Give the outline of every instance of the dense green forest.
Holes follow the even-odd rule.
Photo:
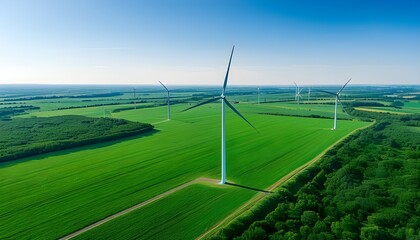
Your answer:
[[[12,116],[25,113],[28,110],[34,110],[39,109],[39,107],[29,106],[31,105],[25,106],[27,105],[24,105],[20,106],[16,106],[12,107],[0,108],[0,120],[10,120]]]
[[[420,117],[415,115],[409,116],[403,116],[372,113],[379,120],[376,124],[350,137],[330,151],[318,162],[305,170],[237,219],[232,222],[218,233],[213,239],[395,239],[420,239]],[[373,117],[368,113],[354,113],[366,117]]]
[[[0,121],[0,156],[0,162],[4,162],[16,159],[54,151],[90,144],[111,140],[143,133],[152,130],[153,126],[149,124],[138,123],[120,119],[102,118],[92,118],[81,116],[69,116],[63,116],[43,118],[18,118],[8,121]]]

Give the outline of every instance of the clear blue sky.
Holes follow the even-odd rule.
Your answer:
[[[340,84],[353,77],[353,84],[420,84],[420,1],[360,1],[356,0],[316,1],[283,0],[273,1],[217,0],[125,1],[91,0],[0,0],[0,83],[47,83],[154,84],[159,80],[170,84],[194,84],[221,85],[232,45],[237,45],[232,64],[230,84],[259,85],[290,85],[294,81],[303,84]]]

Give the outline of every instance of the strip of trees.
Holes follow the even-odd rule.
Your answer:
[[[11,117],[17,115],[22,114],[29,110],[36,110],[40,108],[38,107],[37,107],[29,105],[24,105],[20,106],[16,106],[10,107],[0,108],[0,121],[3,120],[11,120]]]
[[[16,118],[9,121],[0,121],[0,162],[4,162],[45,153],[102,142],[145,133],[153,130],[153,125],[129,121],[121,119],[101,118],[92,118],[81,116],[66,115],[68,116],[62,116],[43,118]]]

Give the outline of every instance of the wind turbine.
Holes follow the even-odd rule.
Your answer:
[[[169,121],[170,119],[170,92],[166,86],[161,82],[159,81],[160,84],[166,89],[167,93],[167,100],[168,108],[167,117]]]
[[[339,101],[341,105],[342,104],[340,99],[339,95],[350,81],[351,81],[351,78],[350,78],[337,93],[330,92],[330,91],[321,90],[319,91],[324,92],[335,96],[335,103],[334,120],[334,124],[332,130],[336,130],[337,124],[337,111],[338,103]],[[344,105],[343,108],[344,110]]]
[[[221,100],[222,106],[221,110],[222,112],[222,129],[221,134],[222,138],[221,145],[221,180],[220,184],[225,184],[226,182],[226,139],[225,112],[225,105],[226,105],[231,109],[240,117],[248,123],[251,127],[255,128],[244,116],[239,113],[239,111],[234,108],[230,102],[226,99],[225,92],[227,84],[230,67],[233,54],[234,50],[234,46],[233,46],[226,74],[223,85],[222,92],[220,96],[203,102],[195,105],[184,110],[182,111],[186,111],[196,107],[220,100]]]
[[[311,88],[308,88],[308,103],[310,100]]]
[[[301,103],[300,102],[300,98],[302,98],[302,96],[300,94],[302,90],[303,89],[300,89],[298,85],[297,85],[295,81],[294,83],[296,87],[295,96],[295,100],[297,100],[297,104]]]
[[[257,90],[258,100],[258,104],[260,104],[260,90],[259,86]]]
[[[133,88],[133,94],[134,102],[133,100],[134,104],[134,109],[136,109],[136,90],[137,89]]]

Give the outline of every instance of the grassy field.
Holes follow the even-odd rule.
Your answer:
[[[420,114],[420,105],[419,101],[406,101],[408,102],[404,102],[404,106],[400,108],[388,107],[358,107],[354,109],[365,111],[379,112],[397,114]]]
[[[134,104],[124,104],[122,105],[115,105],[101,106],[91,107],[77,108],[57,110],[49,111],[51,110],[46,110],[34,111],[28,114],[18,116],[20,117],[50,117],[54,116],[73,115],[81,115],[91,117],[113,117],[112,111],[116,109],[132,107],[134,109]],[[137,105],[137,107],[141,107],[150,106],[150,103],[142,103]]]
[[[149,135],[47,154],[6,164],[0,166],[0,238],[27,239],[53,239],[65,235],[114,213],[199,177],[219,178],[220,166],[220,104],[212,104],[183,113],[179,112],[188,106],[179,104],[173,107],[172,121],[166,121],[166,107],[132,110],[115,113],[112,116],[135,121],[155,123],[157,131]],[[262,105],[240,104],[236,107],[255,125],[259,133],[252,129],[230,111],[227,114],[228,181],[252,188],[266,188],[291,171],[307,162],[343,136],[368,123],[355,121],[338,121],[338,131],[330,131],[333,120],[263,115],[257,113],[268,111],[267,107],[276,111],[276,105]],[[128,220],[117,224],[138,225],[133,228],[147,233],[150,238],[161,239],[171,232],[175,238],[181,231],[189,236],[197,236],[248,200],[255,192],[233,187],[220,190],[204,186],[194,186],[140,210],[138,215],[134,213],[126,216]],[[140,216],[151,217],[152,211],[162,214],[158,222],[138,223]],[[115,236],[115,228],[112,224],[103,226],[101,236]],[[100,116],[100,111],[89,112],[91,108],[71,110],[81,114],[91,116]],[[169,200],[173,207],[163,208],[162,204]],[[196,225],[197,220],[206,217],[205,223]],[[126,237],[137,236],[128,229]],[[203,203],[205,207],[201,208],[192,202]],[[61,114],[68,110],[47,112]],[[217,209],[221,206],[220,210],[214,211],[208,209]],[[172,221],[174,217],[182,220]],[[177,199],[176,204],[171,198]],[[232,202],[226,207],[226,202]]]
[[[74,239],[179,239],[193,239],[197,237],[197,233],[209,228],[219,219],[225,217],[228,213],[253,195],[254,191],[241,188],[226,187],[200,184],[195,184],[143,208],[123,216],[81,235]],[[198,198],[195,196],[202,196]]]
[[[268,113],[288,115],[308,116],[313,115],[317,115],[323,117],[333,118],[334,114],[334,105],[320,104],[297,104],[294,102],[287,103],[272,103],[260,104],[257,108],[259,111],[259,113]],[[348,114],[343,111],[341,106],[339,106],[337,113],[338,118],[342,118],[347,119],[352,118]],[[255,108],[252,104],[249,108]]]
[[[6,121],[0,121],[0,132],[9,134],[0,135],[0,162],[5,162],[38,155],[44,153],[67,149],[119,139],[126,137],[137,135],[153,130],[153,125],[136,122],[131,122],[123,119],[107,118],[91,118],[84,116],[70,115],[62,116],[40,118],[18,118]]]

